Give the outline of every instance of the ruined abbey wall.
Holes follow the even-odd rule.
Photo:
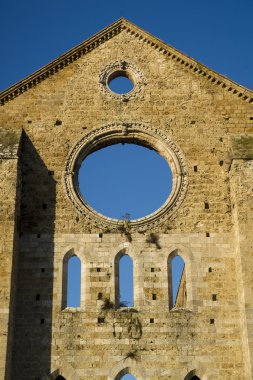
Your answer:
[[[63,66],[48,69],[48,75],[8,100],[3,92],[0,119],[0,169],[1,173],[0,268],[1,283],[0,300],[0,379],[55,379],[60,374],[68,380],[119,379],[122,374],[130,372],[138,379],[189,379],[195,374],[202,379],[252,379],[253,344],[251,331],[253,303],[252,298],[253,265],[252,238],[252,148],[253,118],[252,93],[231,82],[183,55],[125,21],[120,21],[85,45],[86,49]],[[94,214],[75,196],[75,160],[80,159],[89,141],[89,149],[101,139],[101,146],[120,141],[140,143],[155,149],[170,160],[177,182],[174,202],[152,218],[125,226]],[[119,254],[129,254],[133,260],[134,274],[134,307],[103,310],[103,300],[98,299],[99,293],[117,304],[117,269],[114,258]],[[168,261],[176,253],[184,258],[187,298],[185,307],[169,309]],[[76,254],[82,261],[82,292],[80,308],[66,308],[66,261]],[[114,70],[124,69],[125,65],[136,82],[134,91],[127,98],[116,96],[110,92],[104,80]],[[159,247],[146,239],[153,232],[159,237]]]

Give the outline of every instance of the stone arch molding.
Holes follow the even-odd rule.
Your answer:
[[[146,82],[143,74],[141,70],[137,66],[132,63],[130,63],[125,60],[119,60],[106,65],[99,76],[99,82],[100,88],[103,94],[109,98],[126,102],[135,98],[142,89]],[[109,87],[109,82],[118,76],[122,76],[126,77],[131,80],[134,86],[132,90],[128,93],[122,94],[117,94],[111,91]]]
[[[185,371],[183,375],[183,380],[191,380],[192,377],[196,375],[197,376],[202,380],[206,380],[219,379],[219,371],[216,369],[208,369],[204,367],[200,362],[199,365],[195,367],[196,368],[192,370],[187,372]]]
[[[140,365],[140,363],[137,363],[133,360],[129,358],[130,359],[122,360],[115,365],[111,370],[107,378],[107,380],[120,380],[122,376],[123,376],[128,373],[133,375],[137,380],[148,380],[149,378],[148,374],[145,368]]]
[[[164,133],[147,125],[136,123],[113,123],[92,131],[84,136],[74,145],[69,154],[67,159],[64,177],[65,186],[68,197],[78,212],[83,215],[93,224],[104,230],[117,231],[124,221],[120,220],[109,218],[97,212],[85,201],[80,192],[78,182],[78,172],[82,162],[87,156],[95,151],[107,146],[122,142],[127,143],[132,143],[144,146],[153,149],[166,159],[171,169],[173,176],[172,187],[172,191],[164,204],[157,210],[153,213],[141,218],[129,221],[129,227],[133,230],[140,230],[144,231],[148,228],[153,228],[157,223],[161,223],[164,219],[169,218],[171,214],[175,212],[181,204],[186,194],[188,181],[186,161],[182,152],[172,140]]]

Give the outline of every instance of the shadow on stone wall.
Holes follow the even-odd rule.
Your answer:
[[[21,176],[22,180],[21,203],[20,234],[16,302],[14,329],[14,345],[12,359],[12,372],[11,379],[40,379],[43,375],[50,373],[51,365],[52,317],[53,283],[54,249],[54,229],[56,194],[56,184],[52,172],[46,166],[27,135],[23,133],[21,164]]]

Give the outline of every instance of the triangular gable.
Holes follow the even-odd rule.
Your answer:
[[[121,18],[101,31],[70,50],[53,61],[24,79],[20,81],[4,91],[0,95],[0,104],[3,105],[52,75],[75,61],[82,56],[86,54],[124,30],[149,44],[160,52],[179,64],[183,66],[197,75],[207,80],[249,103],[253,103],[253,91],[250,90],[240,85],[193,59],[164,42],[125,19]]]

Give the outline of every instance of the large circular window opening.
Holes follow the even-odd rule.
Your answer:
[[[187,177],[185,161],[181,151],[168,137],[159,130],[139,123],[114,123],[91,131],[74,145],[67,160],[64,178],[67,195],[79,213],[83,214],[87,221],[106,230],[118,230],[124,219],[128,219],[131,229],[143,230],[168,217],[178,208],[185,196],[187,188]]]
[[[93,209],[107,217],[115,219],[122,219],[126,218],[131,220],[142,218],[154,212],[161,207],[169,196],[172,190],[172,172],[166,160],[155,151],[139,145],[126,143],[121,143],[105,147],[87,156],[82,163],[78,174],[78,178],[80,193],[83,198]]]

